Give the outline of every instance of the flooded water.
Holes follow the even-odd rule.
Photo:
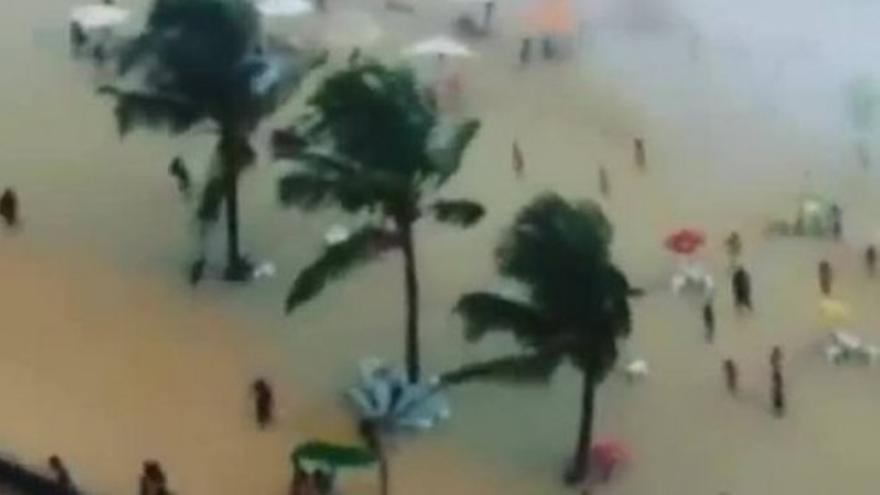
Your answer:
[[[481,117],[484,125],[448,195],[477,197],[490,208],[484,223],[468,232],[423,223],[417,231],[423,293],[423,342],[426,368],[437,371],[499,351],[506,343],[465,344],[449,309],[462,291],[496,285],[491,264],[492,245],[518,208],[540,191],[553,189],[572,197],[599,197],[598,166],[608,168],[613,195],[604,204],[616,227],[615,256],[636,283],[654,289],[635,305],[636,329],[626,353],[647,359],[652,375],[637,384],[612,375],[600,390],[596,435],[620,438],[633,449],[633,464],[596,492],[616,495],[875,494],[879,407],[877,368],[827,365],[818,349],[824,335],[817,319],[816,263],[826,257],[836,266],[836,293],[853,306],[855,329],[868,341],[880,342],[878,286],[861,271],[859,252],[876,230],[873,212],[880,211],[876,170],[862,168],[855,158],[842,88],[852,76],[872,71],[866,23],[878,10],[865,2],[799,5],[777,0],[766,7],[786,29],[761,28],[758,2],[682,2],[668,9],[676,23],[661,30],[633,32],[610,17],[590,24],[567,59],[516,67],[521,4],[500,3],[497,34],[474,46],[480,57],[463,62],[466,112]],[[0,24],[0,57],[6,69],[0,79],[0,185],[14,184],[22,197],[25,229],[0,238],[0,423],[0,448],[35,466],[53,452],[65,458],[79,484],[103,495],[133,490],[141,460],[156,457],[166,466],[173,488],[182,494],[282,494],[289,477],[287,456],[294,443],[308,437],[351,439],[354,433],[339,392],[352,380],[357,357],[376,354],[396,361],[402,353],[402,274],[399,260],[391,256],[358,272],[292,317],[283,317],[280,304],[291,278],[316,252],[334,214],[303,215],[277,208],[272,190],[278,167],[266,162],[243,180],[243,241],[250,254],[277,263],[279,276],[243,287],[210,282],[193,291],[185,283],[184,268],[193,249],[189,220],[164,169],[176,153],[198,164],[210,152],[210,135],[177,138],[140,132],[121,142],[116,135],[110,109],[91,89],[99,74],[68,59],[66,41],[67,0],[6,0]],[[579,405],[577,374],[566,369],[546,389],[475,385],[453,391],[454,418],[437,431],[398,440],[392,461],[393,492],[402,495],[569,494],[558,479],[574,444]],[[705,228],[710,238],[706,261],[719,281],[717,342],[704,343],[697,308],[663,289],[676,262],[662,247],[663,234],[683,225]],[[810,191],[830,196],[845,208],[847,243],[767,238],[761,233],[768,219],[792,216],[799,194]],[[379,11],[378,5],[356,5],[375,14],[387,32],[374,49],[389,59],[417,37],[446,31],[462,5],[432,0],[413,17]],[[754,276],[756,314],[737,318],[730,301],[720,240],[732,228],[744,233],[746,263]],[[248,416],[247,383],[260,374],[275,383],[282,420],[269,433],[257,433]],[[784,346],[790,413],[781,420],[769,414],[769,350]],[[742,393],[735,401],[723,390],[720,361],[727,356],[739,362]],[[526,180],[517,181],[510,169],[510,145],[517,138],[527,161]],[[643,174],[633,166],[631,142],[638,135],[647,141],[648,169]],[[347,479],[352,494],[376,493],[369,471]],[[274,120],[281,123],[297,112],[295,103]],[[308,29],[278,22],[276,30]]]

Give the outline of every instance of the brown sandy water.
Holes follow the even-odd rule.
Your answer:
[[[826,366],[818,351],[816,262],[826,255],[837,267],[837,291],[854,306],[855,327],[866,339],[880,342],[877,285],[864,277],[855,250],[869,233],[880,201],[873,172],[857,168],[843,133],[824,133],[772,107],[773,98],[740,81],[736,56],[711,44],[700,64],[689,62],[681,39],[675,35],[629,36],[616,31],[600,33],[567,63],[537,63],[525,72],[514,68],[516,8],[501,8],[505,29],[478,47],[481,57],[465,63],[467,110],[483,118],[484,126],[463,171],[446,193],[478,197],[490,207],[489,215],[475,231],[461,232],[425,223],[418,231],[423,292],[423,342],[427,369],[438,370],[507,349],[505,342],[466,346],[448,310],[462,291],[495,285],[490,258],[492,244],[517,209],[540,191],[551,188],[573,197],[597,196],[597,164],[608,166],[614,194],[605,205],[617,228],[616,256],[636,283],[662,288],[675,262],[660,247],[663,234],[683,224],[705,227],[711,239],[708,261],[719,282],[717,343],[705,345],[696,308],[661,289],[636,304],[637,329],[627,352],[647,358],[653,372],[646,381],[630,385],[615,375],[601,389],[596,432],[621,438],[631,446],[636,462],[599,493],[624,495],[773,494],[874,494],[879,434],[872,424],[880,412],[876,369]],[[278,166],[264,164],[243,181],[244,241],[249,251],[278,263],[279,277],[240,287],[211,282],[192,292],[182,273],[192,247],[187,218],[164,168],[177,152],[197,163],[210,149],[209,135],[179,138],[139,133],[121,143],[114,132],[109,107],[89,90],[93,72],[66,59],[66,2],[10,0],[0,24],[0,58],[7,69],[0,78],[0,185],[15,184],[24,200],[25,230],[0,239],[0,405],[0,445],[28,463],[39,464],[52,451],[65,457],[79,482],[101,494],[132,490],[141,460],[160,458],[180,494],[282,494],[288,478],[287,454],[296,441],[308,437],[350,438],[352,433],[339,392],[351,379],[358,356],[377,355],[397,360],[402,352],[400,261],[391,256],[362,270],[289,319],[280,314],[281,301],[292,275],[318,250],[322,231],[338,218],[332,213],[309,216],[278,210],[272,192]],[[579,389],[576,375],[567,369],[546,389],[472,385],[453,392],[454,418],[435,432],[397,441],[393,468],[395,494],[566,494],[557,479],[575,440]],[[838,197],[848,214],[852,245],[799,240],[768,240],[759,234],[769,217],[792,214],[797,194],[809,189]],[[719,240],[731,228],[741,229],[746,239],[746,260],[754,276],[757,314],[738,319],[730,307]],[[376,50],[391,57],[403,41],[445,29],[454,9],[435,2],[423,6],[417,18],[381,14],[389,33]],[[275,382],[283,417],[272,433],[256,433],[248,418],[246,386],[258,374]],[[776,343],[786,350],[791,413],[781,421],[769,415],[767,354]],[[720,360],[728,355],[740,362],[743,397],[732,401],[721,387]],[[632,167],[630,140],[638,134],[647,138],[650,165],[645,175]],[[510,170],[510,144],[518,137],[528,164],[526,181],[516,182]],[[350,477],[351,493],[373,493],[371,472]],[[279,123],[297,111],[295,104],[278,116]]]

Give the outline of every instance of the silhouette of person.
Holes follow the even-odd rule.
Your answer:
[[[16,227],[19,223],[19,201],[17,193],[11,188],[6,188],[0,196],[0,216],[4,221],[7,227]]]
[[[706,301],[702,309],[702,315],[704,326],[706,341],[710,343],[714,341],[715,325],[715,318],[714,309],[711,301]]]
[[[723,370],[727,389],[731,395],[737,395],[738,389],[738,371],[735,363],[732,359],[728,358],[723,361]]]
[[[864,254],[865,265],[869,276],[874,276],[876,271],[877,261],[877,254],[876,247],[872,244],[867,247]]]
[[[750,276],[743,266],[739,265],[734,272],[732,278],[732,285],[735,308],[740,311],[744,310],[753,311],[751,292],[751,285]]]
[[[252,387],[252,391],[254,395],[256,420],[259,427],[263,429],[272,423],[274,414],[274,395],[270,386],[262,377],[253,382]]]
[[[68,470],[58,455],[51,455],[48,460],[48,464],[57,485],[68,490],[68,491],[75,492],[75,487],[72,478],[70,475]]]
[[[832,289],[833,273],[830,263],[826,260],[822,260],[818,265],[818,270],[819,284],[822,294],[826,296],[830,295]]]
[[[178,156],[170,162],[168,169],[168,173],[176,180],[178,189],[184,197],[188,198],[191,191],[191,178],[188,170],[182,158]]]

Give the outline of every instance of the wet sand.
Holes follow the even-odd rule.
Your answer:
[[[657,289],[635,306],[636,330],[627,352],[648,359],[653,375],[631,386],[616,374],[601,388],[596,433],[621,438],[632,447],[635,463],[599,492],[618,495],[787,494],[873,494],[880,397],[873,393],[878,369],[826,366],[818,350],[816,262],[826,255],[836,266],[838,291],[855,308],[855,327],[868,341],[880,342],[877,284],[864,277],[855,250],[874,229],[872,212],[880,210],[875,172],[857,167],[846,134],[799,120],[784,107],[773,109],[773,90],[741,75],[747,63],[721,45],[709,44],[701,63],[692,64],[679,34],[627,36],[616,30],[599,31],[572,60],[516,69],[515,8],[500,10],[505,29],[478,47],[482,57],[465,63],[467,111],[483,118],[484,126],[462,172],[444,193],[480,198],[491,210],[481,226],[466,233],[427,223],[417,229],[423,294],[423,341],[426,369],[439,370],[506,349],[508,342],[465,345],[449,309],[462,291],[496,285],[491,266],[491,246],[517,209],[537,193],[550,187],[572,197],[598,197],[598,163],[608,168],[614,194],[604,204],[616,227],[615,256],[637,284]],[[398,360],[403,349],[400,261],[393,255],[360,271],[290,318],[281,315],[281,301],[292,275],[317,252],[323,230],[340,217],[332,212],[309,216],[278,209],[272,191],[279,166],[265,163],[243,180],[244,243],[248,251],[277,263],[279,277],[240,287],[210,281],[195,292],[185,285],[183,268],[193,247],[185,207],[179,203],[164,167],[177,152],[197,163],[210,149],[209,135],[175,139],[141,132],[120,143],[114,131],[109,106],[90,92],[91,72],[65,58],[65,2],[12,0],[0,34],[0,57],[19,68],[0,80],[1,184],[15,184],[24,200],[25,230],[0,239],[0,309],[5,325],[0,337],[1,448],[34,465],[53,452],[63,455],[78,482],[103,494],[133,489],[140,461],[151,456],[164,462],[174,489],[187,494],[283,493],[289,474],[287,455],[296,441],[308,437],[353,438],[340,390],[351,381],[356,358],[371,354]],[[566,494],[558,475],[575,442],[579,386],[575,373],[566,369],[547,389],[473,385],[453,391],[454,419],[434,432],[398,441],[392,466],[395,494]],[[663,290],[675,262],[661,247],[663,234],[682,225],[704,227],[710,235],[708,261],[719,283],[717,344],[705,345],[697,308]],[[797,194],[811,189],[838,198],[846,210],[851,246],[815,241],[765,239],[760,233],[770,216],[792,216]],[[750,318],[733,315],[720,242],[731,227],[745,234],[747,264],[754,276],[757,313]],[[435,2],[425,5],[419,18],[382,14],[390,33],[376,49],[390,57],[402,41],[445,30],[454,10]],[[260,373],[275,383],[283,414],[279,425],[266,435],[256,431],[248,417],[246,386]],[[769,414],[769,349],[778,343],[786,350],[790,412],[780,421]],[[740,362],[742,397],[732,401],[723,390],[720,361],[729,355]],[[510,169],[510,143],[517,137],[527,160],[526,181],[516,181]],[[645,136],[650,167],[643,175],[632,166],[632,137]],[[373,493],[371,471],[348,478],[352,494]],[[295,103],[274,120],[283,122],[297,111]]]

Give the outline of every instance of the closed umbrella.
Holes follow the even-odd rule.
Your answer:
[[[74,7],[71,12],[71,20],[76,23],[82,28],[88,30],[108,28],[120,25],[126,23],[130,16],[130,11],[113,5],[97,4]]]
[[[441,55],[451,57],[473,57],[475,54],[468,46],[461,42],[452,38],[444,36],[437,36],[416,43],[405,49],[403,54],[412,56],[437,55]]]

